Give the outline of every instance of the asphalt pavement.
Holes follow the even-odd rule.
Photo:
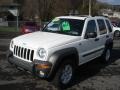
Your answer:
[[[68,90],[120,90],[120,39],[116,39],[115,41],[114,39],[114,47],[112,53],[112,60],[109,64],[105,64],[101,63],[98,59],[96,59],[93,61],[79,67],[76,74],[75,79],[73,82],[72,86],[69,87]],[[3,36],[0,40],[0,90],[58,90],[58,87],[53,86],[51,83],[36,77],[27,72],[16,69],[15,67],[10,65],[7,61],[6,57],[6,53],[8,49],[11,38],[3,38]]]

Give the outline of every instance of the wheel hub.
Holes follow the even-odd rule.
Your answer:
[[[66,65],[63,70],[60,78],[62,83],[65,84],[67,84],[71,79],[73,74],[73,70],[71,65]]]
[[[110,50],[107,50],[106,53],[106,61],[108,61],[110,57]]]

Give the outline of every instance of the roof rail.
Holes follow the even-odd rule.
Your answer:
[[[91,17],[93,16],[87,15],[79,15],[77,16],[84,17]]]
[[[106,17],[107,19],[107,16],[100,15],[102,16],[93,16],[96,17]]]
[[[91,15],[84,15],[76,14],[72,14],[68,16],[76,16],[87,17]]]

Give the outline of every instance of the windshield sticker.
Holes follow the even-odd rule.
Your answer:
[[[63,22],[62,23],[62,30],[65,31],[70,31],[70,26],[69,22],[65,21]]]
[[[59,18],[55,18],[51,21],[56,22],[60,20]]]

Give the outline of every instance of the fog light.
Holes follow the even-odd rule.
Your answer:
[[[45,73],[43,71],[39,71],[40,76],[43,77],[44,77]]]
[[[50,65],[44,64],[38,64],[37,63],[36,68],[41,69],[49,69],[50,67]]]

